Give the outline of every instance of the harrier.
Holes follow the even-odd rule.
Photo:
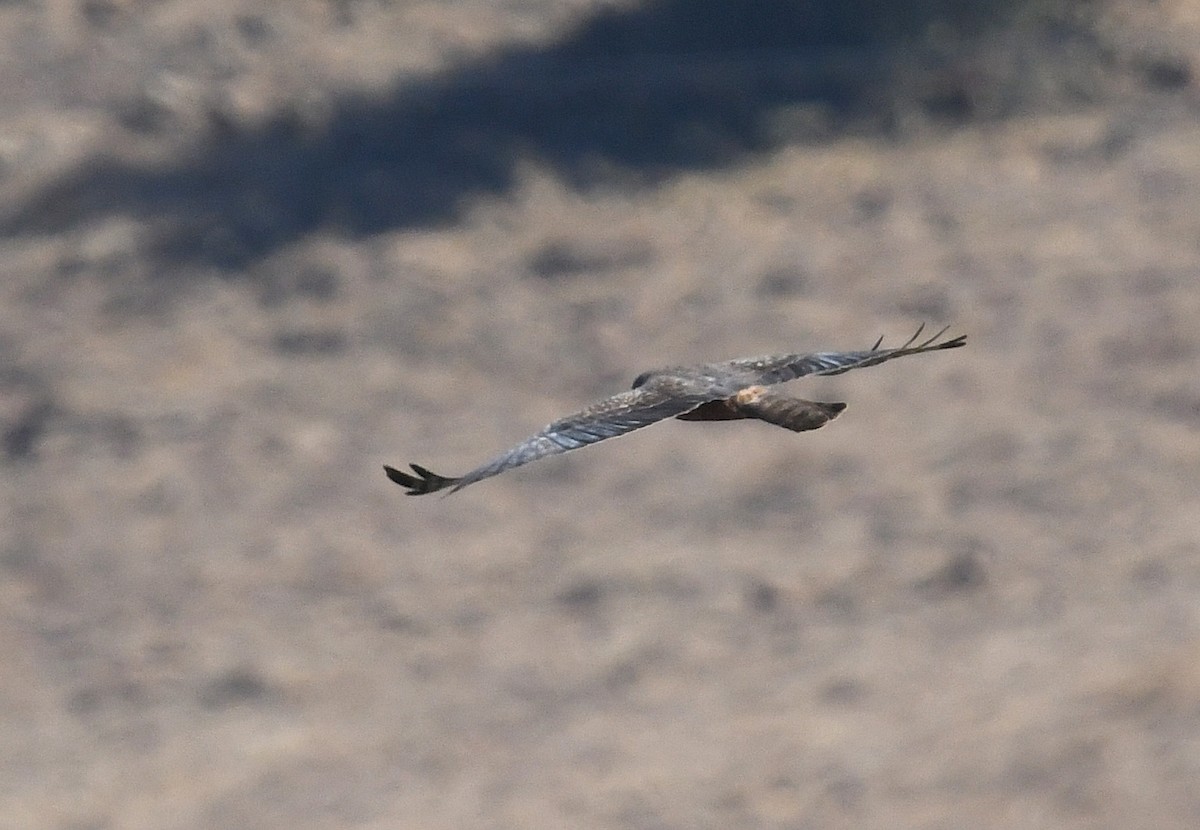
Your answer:
[[[630,391],[623,392],[554,422],[500,456],[461,477],[444,477],[414,463],[409,473],[384,465],[388,478],[407,489],[407,495],[421,495],[450,488],[450,492],[549,455],[559,454],[627,433],[672,417],[691,421],[756,419],[797,432],[820,428],[843,412],[845,403],[823,403],[788,397],[772,391],[766,387],[808,375],[828,376],[879,364],[904,356],[960,347],[966,343],[966,335],[938,342],[947,329],[918,343],[923,324],[908,341],[898,348],[881,348],[882,337],[867,351],[773,355],[692,366],[669,367],[645,372],[636,378]]]

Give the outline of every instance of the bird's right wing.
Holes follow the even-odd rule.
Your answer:
[[[411,473],[384,466],[388,478],[406,488],[409,495],[420,495],[448,488],[454,493],[466,486],[549,455],[560,454],[627,433],[690,411],[712,398],[683,388],[666,380],[653,378],[644,385],[601,401],[579,412],[553,422],[539,432],[482,466],[460,477],[441,476],[415,464],[411,464]]]
[[[901,347],[881,349],[882,337],[870,350],[841,352],[824,352],[771,356],[736,360],[720,365],[730,371],[743,373],[755,383],[768,385],[783,382],[807,375],[827,376],[840,374],[854,369],[877,365],[899,357],[965,346],[966,336],[962,335],[937,343],[948,328],[943,329],[933,336],[919,343],[917,339],[925,328],[923,324]]]

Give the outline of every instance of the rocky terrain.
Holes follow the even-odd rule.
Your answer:
[[[1200,47],[1200,2],[948,3],[711,2],[267,0],[20,0],[0,4],[0,512],[0,827],[104,830],[260,828],[1183,828],[1200,826]],[[836,423],[799,436],[757,423],[670,423],[483,482],[451,497],[410,498],[383,477],[382,463],[462,473],[557,417],[621,389],[654,365],[900,342],[922,322],[969,335],[968,347],[787,387],[795,395],[849,403]]]

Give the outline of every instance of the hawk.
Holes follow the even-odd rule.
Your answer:
[[[421,495],[449,488],[452,494],[466,486],[549,455],[560,454],[627,433],[672,417],[688,421],[756,419],[796,432],[818,429],[839,415],[847,407],[843,402],[825,403],[789,397],[770,390],[770,386],[808,375],[830,376],[865,367],[877,365],[899,357],[961,347],[966,343],[966,335],[940,340],[949,327],[918,343],[924,324],[904,344],[896,348],[882,348],[882,337],[867,351],[772,355],[691,366],[668,367],[645,372],[634,380],[632,389],[598,402],[579,412],[554,421],[535,435],[460,478],[439,475],[413,462],[407,472],[385,465],[387,478],[407,489],[407,495]]]

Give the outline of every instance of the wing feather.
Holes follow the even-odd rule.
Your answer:
[[[841,374],[854,369],[877,365],[904,356],[960,347],[967,341],[965,335],[938,342],[948,328],[921,342],[916,342],[924,329],[924,324],[900,347],[883,349],[881,337],[870,350],[843,352],[824,352],[770,356],[742,359],[719,365],[735,373],[744,373],[750,381],[760,384],[774,384],[809,375],[827,376]]]
[[[550,455],[560,454],[627,433],[689,411],[710,400],[711,396],[691,391],[667,379],[654,378],[639,388],[624,392],[599,402],[581,411],[555,421],[539,432],[487,463],[460,477],[441,476],[415,464],[411,465],[412,473],[385,466],[385,471],[391,480],[407,488],[409,495],[419,495],[449,488],[453,493],[466,486]]]

